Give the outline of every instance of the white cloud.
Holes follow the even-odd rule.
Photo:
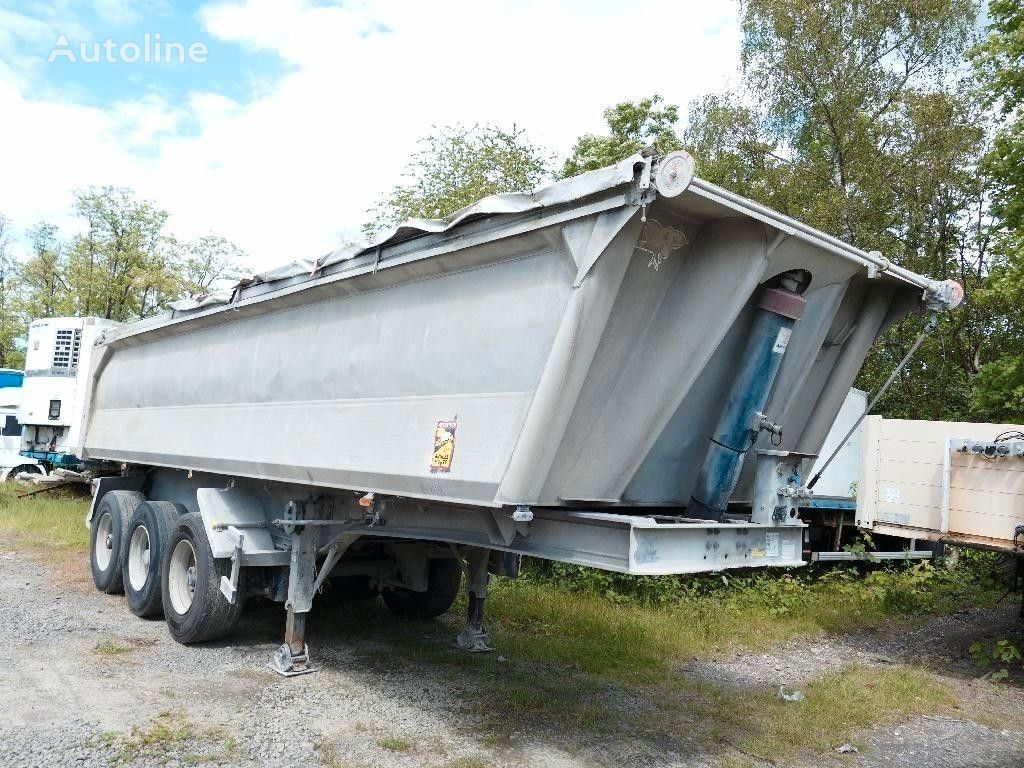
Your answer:
[[[601,129],[601,111],[613,103],[658,92],[681,106],[699,94],[721,87],[736,71],[735,6],[702,2],[510,2],[500,5],[454,0],[441,3],[402,2],[324,7],[297,0],[249,0],[209,5],[198,14],[208,36],[282,59],[290,66],[279,80],[260,84],[255,100],[242,104],[212,92],[193,93],[182,103],[170,103],[155,94],[98,108],[35,94],[25,80],[0,82],[4,137],[0,145],[0,209],[25,228],[43,217],[68,226],[67,207],[74,186],[111,183],[132,186],[172,212],[171,229],[185,237],[211,230],[233,239],[251,254],[254,267],[264,268],[297,256],[313,256],[335,247],[341,234],[355,232],[370,207],[398,177],[404,160],[432,124],[491,121],[525,127],[533,139],[565,154],[578,134]]]

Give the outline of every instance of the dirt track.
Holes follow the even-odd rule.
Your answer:
[[[535,721],[500,738],[487,725],[488,679],[501,671],[504,657],[492,655],[485,674],[474,656],[437,666],[431,654],[445,653],[451,625],[400,626],[381,608],[363,608],[352,614],[336,609],[324,610],[310,629],[310,643],[318,673],[288,680],[270,674],[265,662],[280,639],[282,614],[273,604],[248,611],[232,641],[205,647],[183,647],[170,640],[162,622],[136,619],[119,598],[94,592],[82,557],[59,567],[45,566],[0,541],[0,766],[196,765],[267,766],[428,766],[435,767],[639,765],[646,766],[767,765],[729,746],[690,740],[684,732],[667,739],[604,727],[583,738],[558,721]],[[767,655],[753,655],[683,666],[678,674],[738,689],[801,683],[846,660],[879,665],[924,658],[936,660],[951,685],[970,690],[972,672],[963,653],[965,636],[984,624],[992,634],[1015,630],[1015,606],[935,620],[911,636],[836,638]],[[927,718],[862,734],[860,755],[809,757],[802,763],[866,766],[1024,766],[1024,734],[959,718]],[[606,698],[626,716],[644,712],[648,703],[610,690]],[[1024,693],[1011,689],[1002,706],[1024,708]]]

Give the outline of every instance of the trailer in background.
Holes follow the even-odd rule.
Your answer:
[[[865,456],[863,416],[868,406],[867,392],[854,388],[850,390],[836,419],[822,446],[819,457],[815,458],[808,476],[813,477],[821,473],[811,495],[800,508],[800,516],[808,526],[805,537],[804,553],[805,559],[822,562],[912,560],[931,559],[936,548],[925,539],[899,534],[880,533],[872,538],[872,545],[866,548],[860,540],[861,527],[857,519],[858,485]]]
[[[76,470],[85,467],[79,449],[84,425],[88,384],[88,373],[98,335],[104,330],[116,327],[119,323],[94,317],[56,317],[35,320],[29,325],[24,378],[16,416],[20,427],[20,453],[30,463],[44,468],[49,472],[57,468]]]
[[[872,415],[864,421],[862,439],[863,453],[857,497],[857,525],[882,535],[898,536],[1018,554],[1024,550],[1024,425],[885,419]]]

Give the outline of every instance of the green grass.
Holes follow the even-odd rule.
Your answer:
[[[64,490],[49,491],[18,499],[18,491],[24,488],[13,482],[0,483],[0,532],[11,535],[17,544],[32,549],[70,553],[88,551],[89,532],[85,525],[85,518],[90,500],[85,495]]]
[[[133,726],[129,733],[106,732],[99,740],[114,750],[113,762],[117,765],[128,765],[140,759],[148,763],[164,763],[176,757],[185,765],[225,762],[231,761],[238,753],[237,743],[220,727],[201,728],[195,725],[179,710],[164,710],[143,726]]]
[[[412,750],[415,744],[411,739],[398,736],[385,736],[378,740],[378,746],[386,750],[394,752],[404,752]]]
[[[429,665],[433,674],[464,693],[474,733],[496,748],[508,745],[516,735],[557,726],[567,748],[584,747],[597,735],[615,739],[629,733],[684,753],[717,755],[728,765],[764,764],[761,755],[783,760],[799,752],[829,752],[844,741],[854,741],[859,730],[953,709],[957,701],[945,682],[927,669],[911,666],[842,668],[800,688],[807,697],[799,703],[784,702],[774,691],[738,690],[686,679],[676,667],[691,660],[776,648],[788,642],[812,642],[815,636],[878,628],[900,631],[931,616],[973,605],[992,605],[1000,591],[987,561],[969,559],[953,571],[929,564],[883,568],[863,575],[852,569],[787,573],[756,572],[730,577],[663,578],[655,587],[671,594],[650,600],[651,580],[616,577],[614,588],[602,589],[592,576],[560,578],[528,568],[520,580],[496,579],[488,600],[488,625],[499,653],[472,656],[451,648],[450,641],[461,622],[462,605],[437,622],[401,622],[368,606],[366,617],[352,616],[357,623],[337,630],[344,640],[358,643],[364,663],[394,671],[396,657],[406,662],[410,676]]]
[[[444,768],[491,768],[491,764],[481,758],[473,757],[459,757],[451,760],[444,764]]]
[[[110,658],[122,656],[129,653],[132,649],[126,644],[115,641],[116,640],[107,639],[96,644],[93,649],[94,653],[101,656]]]
[[[485,679],[489,695],[480,699],[474,709],[478,725],[491,745],[506,746],[514,735],[557,724],[568,745],[584,745],[597,734],[613,738],[626,734],[672,745],[673,751],[706,753],[738,751],[742,754],[786,758],[802,752],[829,752],[841,743],[856,742],[857,730],[906,721],[918,715],[949,712],[956,708],[956,699],[942,680],[926,670],[905,666],[878,668],[851,666],[825,675],[799,688],[806,696],[801,702],[785,702],[775,691],[734,689],[675,676],[655,684],[643,686],[610,684],[588,675],[565,674],[552,669],[545,674],[518,669],[505,676]],[[628,699],[653,705],[654,712],[636,713],[623,702]]]
[[[139,758],[159,759],[167,757],[169,753],[179,750],[196,735],[196,727],[179,711],[162,711],[147,726],[133,726],[128,734],[110,734],[111,746],[116,747],[115,761],[120,764],[130,763]]]
[[[723,585],[721,577],[661,578],[661,584],[676,585],[671,599],[654,602],[565,580],[550,579],[529,574],[518,580],[497,580],[487,601],[489,626],[502,652],[520,659],[559,666],[622,681],[647,682],[659,679],[670,665],[683,660],[713,658],[727,652],[765,650],[791,640],[894,624],[911,624],[929,615],[945,613],[973,605],[992,605],[1001,591],[996,579],[964,567],[951,572],[924,562],[914,566],[879,570],[862,577],[851,569],[835,569],[820,573],[758,573],[733,578]]]
[[[799,702],[785,702],[774,691],[736,692],[700,685],[696,696],[692,685],[683,685],[684,702],[677,698],[663,715],[687,728],[701,728],[700,721],[715,719],[727,729],[724,737],[720,731],[713,733],[723,742],[750,754],[791,757],[801,752],[827,753],[843,742],[856,742],[857,730],[906,721],[916,716],[948,712],[955,708],[956,700],[941,680],[925,670],[903,666],[879,669],[855,665],[826,675],[802,688],[807,697]]]

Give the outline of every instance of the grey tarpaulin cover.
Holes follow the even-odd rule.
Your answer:
[[[612,166],[595,170],[540,187],[530,193],[508,193],[489,196],[442,219],[410,219],[368,241],[347,245],[316,259],[298,259],[242,280],[237,287],[276,281],[313,273],[318,270],[349,259],[374,248],[420,235],[443,233],[456,227],[467,220],[495,214],[516,214],[573,201],[633,181],[638,165],[643,165],[644,158],[636,154]],[[202,296],[177,300],[169,304],[173,310],[182,311],[231,302],[233,290],[225,290]]]

